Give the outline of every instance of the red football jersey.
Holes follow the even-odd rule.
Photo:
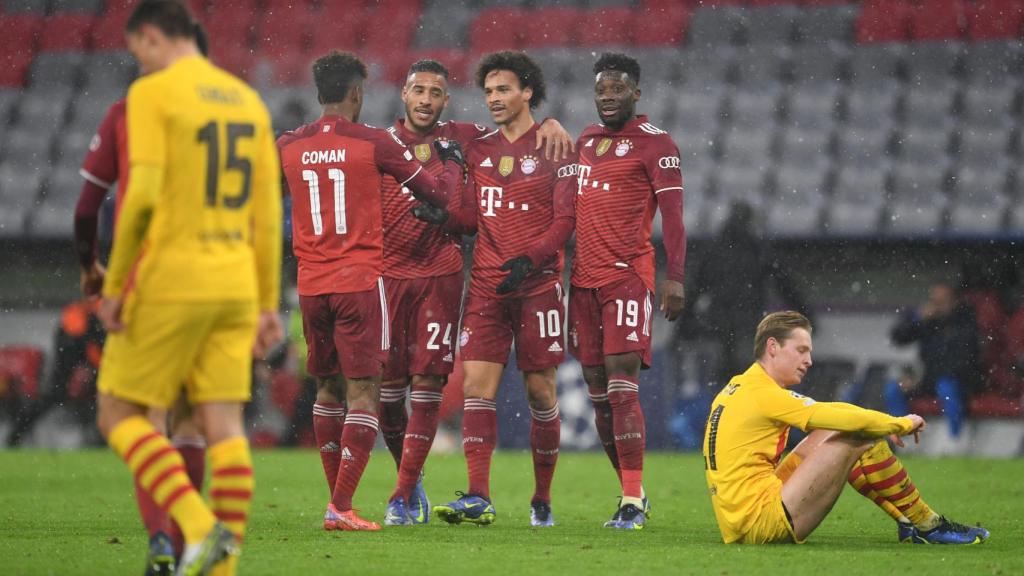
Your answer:
[[[339,116],[325,116],[314,122],[282,135],[278,141],[283,171],[292,199],[293,249],[298,259],[298,294],[306,296],[333,293],[359,292],[371,289],[383,272],[381,195],[382,175],[388,173],[404,185],[422,172],[422,167],[399,139],[385,130],[354,123]]]
[[[576,184],[575,157],[559,163],[546,160],[535,150],[536,134],[538,123],[514,142],[510,142],[498,129],[472,142],[467,151],[467,161],[475,194],[477,235],[471,272],[470,295],[497,298],[496,288],[508,275],[508,271],[499,269],[507,260],[527,253],[534,244],[545,236],[555,218],[555,198],[560,192],[571,194]],[[541,263],[541,269],[524,280],[517,291],[507,296],[518,297],[535,295],[550,289],[560,280],[564,264],[564,248],[559,246],[556,257]]]
[[[105,189],[110,188],[116,181],[117,187],[115,202],[115,215],[118,211],[127,185],[129,170],[127,143],[126,112],[126,99],[121,99],[110,106],[89,146],[89,150],[79,172],[83,178]]]
[[[401,186],[395,178],[387,175],[383,179],[382,200],[384,243],[384,274],[391,278],[407,279],[443,276],[461,272],[463,264],[458,238],[445,232],[439,227],[428,224],[415,218],[410,212],[416,201],[408,188]],[[470,141],[487,133],[489,129],[476,124],[449,122],[440,122],[430,134],[422,136],[405,128],[403,120],[399,119],[389,130],[407,144],[427,172],[436,177],[443,171],[443,164],[438,158],[432,146],[434,139],[447,139],[456,141],[465,148]]]
[[[638,116],[616,132],[603,125],[590,125],[580,136],[577,143],[579,155],[579,189],[576,201],[576,248],[570,283],[581,288],[597,288],[614,282],[631,272],[639,275],[650,291],[655,292],[655,250],[650,240],[658,193],[671,190],[683,190],[678,147],[666,132],[650,124],[645,116]]]

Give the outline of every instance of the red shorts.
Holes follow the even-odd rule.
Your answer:
[[[572,286],[570,292],[569,315],[569,344],[571,353],[585,366],[603,366],[605,356],[634,352],[640,355],[644,368],[649,368],[651,360],[651,337],[652,295],[638,275],[600,288],[583,288]]]
[[[347,378],[366,378],[379,376],[389,347],[387,304],[381,279],[375,288],[362,292],[300,296],[299,302],[303,318],[304,335],[308,347],[307,372],[317,377],[329,377],[341,373]]]
[[[413,375],[448,375],[453,371],[454,338],[458,325],[463,286],[463,274],[460,272],[446,276],[409,279],[384,278],[384,284],[390,317],[390,348],[384,370],[383,380],[396,380]]]
[[[564,307],[561,284],[557,284],[552,288],[534,296],[501,299],[468,295],[466,301],[459,342],[460,355],[463,361],[484,361],[505,364],[514,340],[518,368],[523,371],[536,371],[557,367],[564,358],[564,339],[563,335]]]

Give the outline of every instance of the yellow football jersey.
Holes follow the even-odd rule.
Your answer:
[[[278,309],[282,218],[279,164],[269,113],[257,93],[237,78],[197,56],[184,58],[162,70],[134,81],[127,96],[128,153],[131,170],[127,192],[118,219],[114,246],[103,295],[122,295],[135,261],[139,257],[133,291],[140,300],[177,302],[257,299],[262,310]],[[150,217],[140,254],[132,235],[141,231]],[[147,185],[131,180],[159,173],[159,181]]]
[[[790,425],[805,430],[820,428],[858,433],[868,437],[880,437],[892,434],[906,434],[912,429],[912,423],[907,417],[900,418],[842,403],[816,402],[810,398],[784,388],[771,379],[759,364],[754,363],[746,372],[733,378],[714,399],[706,426],[703,450],[706,477],[713,506],[723,539],[727,543],[740,539],[765,507],[779,497],[782,481],[775,475],[775,469],[786,446]]]

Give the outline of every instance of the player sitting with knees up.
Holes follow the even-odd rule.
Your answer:
[[[950,544],[973,544],[985,541],[990,534],[985,528],[964,526],[938,515],[928,506],[884,438],[889,436],[902,447],[900,437],[913,434],[916,441],[926,422],[917,414],[897,417],[843,403],[819,402],[786,389],[799,384],[812,364],[811,324],[802,314],[790,311],[769,314],[759,323],[755,336],[754,363],[745,373],[735,376],[713,401],[706,428],[703,452],[711,500],[724,542],[758,544],[781,542],[802,543],[829,513],[847,481],[897,521],[899,542]],[[781,459],[791,425],[811,433],[785,458]]]

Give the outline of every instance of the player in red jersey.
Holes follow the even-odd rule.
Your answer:
[[[463,316],[459,342],[465,375],[464,390],[463,444],[469,472],[469,491],[457,500],[433,510],[447,522],[490,524],[496,515],[489,494],[490,464],[497,437],[495,395],[514,340],[518,367],[522,371],[532,418],[531,439],[536,489],[531,502],[531,525],[552,526],[550,487],[559,449],[560,421],[556,387],[556,368],[563,358],[563,292],[559,277],[563,268],[563,245],[572,233],[575,189],[575,156],[563,161],[544,161],[535,155],[532,137],[538,129],[531,112],[545,98],[545,84],[540,67],[522,52],[499,52],[485,56],[476,72],[477,85],[484,90],[486,103],[499,129],[475,140],[466,151],[470,176],[463,202],[469,222],[461,223],[458,215],[449,226],[466,225],[477,232],[469,291]]]
[[[128,183],[129,167],[127,146],[126,99],[120,99],[110,106],[90,144],[88,151],[79,172],[85,181],[75,210],[74,225],[75,247],[81,271],[80,286],[83,295],[89,298],[99,298],[106,272],[97,257],[97,233],[100,208],[110,188],[116,183],[115,216],[118,212]],[[176,524],[136,482],[135,495],[144,525],[150,537],[149,554],[147,560],[147,574],[172,574],[175,568],[175,557],[180,556],[183,544],[182,533]],[[196,489],[201,490],[205,472],[206,443],[193,416],[190,405],[181,397],[170,415],[171,441],[183,457],[189,477]],[[169,416],[166,409],[149,408],[148,417],[156,429],[166,436]],[[196,44],[203,57],[208,54],[208,41],[205,31],[197,25],[196,32]]]
[[[458,237],[415,218],[409,208],[414,198],[394,177],[385,176],[383,183],[384,284],[390,315],[391,348],[385,365],[381,392],[380,429],[399,469],[397,484],[385,514],[385,525],[421,524],[429,521],[429,503],[421,481],[422,468],[436,433],[442,390],[453,367],[454,354],[453,337],[458,327],[463,288],[463,261]],[[406,113],[389,130],[407,144],[428,173],[439,176],[444,166],[431,147],[435,140],[454,140],[464,145],[491,130],[477,124],[439,121],[448,103],[448,69],[435,60],[421,60],[411,65],[402,94]],[[568,154],[574,142],[557,121],[547,118],[536,132],[535,150],[546,144],[545,152],[557,158]],[[411,387],[411,414],[406,413],[406,390]],[[317,406],[320,412],[345,408],[341,406]],[[318,422],[330,417],[315,417]]]
[[[660,309],[673,322],[683,308],[683,270],[686,242],[682,214],[683,192],[678,149],[668,134],[649,123],[645,116],[634,113],[639,96],[640,64],[626,55],[605,53],[595,62],[595,102],[601,123],[586,128],[577,141],[579,156],[579,190],[576,202],[576,250],[572,268],[569,313],[570,350],[581,363],[595,411],[595,420],[602,443],[620,479],[623,494],[619,509],[605,527],[641,529],[646,519],[647,507],[642,485],[645,424],[638,396],[639,371],[651,362],[651,321],[655,283],[654,249],[650,240],[655,209],[661,210],[664,245],[667,256],[666,279],[662,282]]]
[[[448,161],[437,182],[393,133],[356,123],[363,100],[363,81],[367,75],[365,66],[355,55],[335,51],[315,61],[312,71],[324,113],[319,120],[282,135],[278,142],[284,174],[293,200],[293,248],[298,260],[298,290],[308,351],[308,372],[318,378],[317,409],[313,423],[320,436],[328,431],[316,418],[334,417],[336,424],[332,438],[318,437],[324,469],[333,494],[323,522],[326,530],[380,530],[379,524],[360,518],[351,508],[352,497],[366,465],[377,434],[381,371],[389,346],[388,308],[383,285],[383,242],[381,200],[382,175],[391,174],[417,197],[445,207],[455,183],[462,178],[462,164]],[[461,154],[455,142],[446,152]]]

